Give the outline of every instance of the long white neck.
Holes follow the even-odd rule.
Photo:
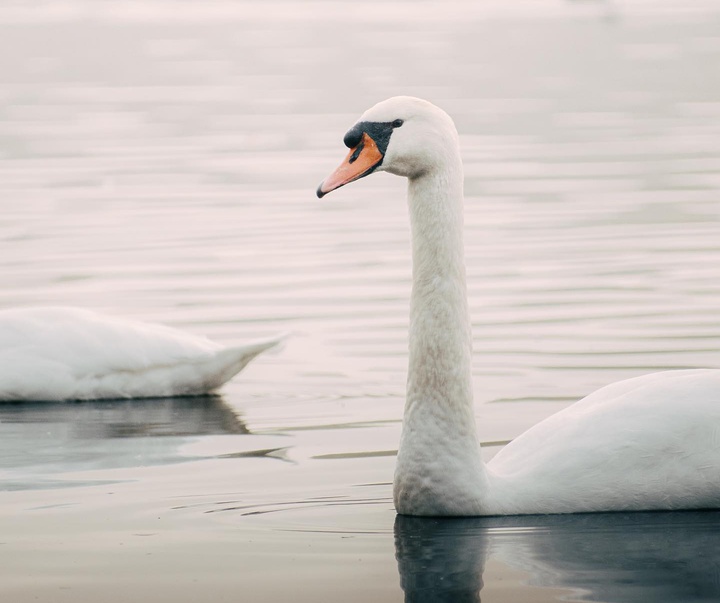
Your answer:
[[[459,152],[443,154],[444,164],[409,181],[408,196],[413,252],[413,286],[411,295],[407,397],[394,485],[394,497],[397,510],[405,514],[429,515],[467,514],[468,509],[479,509],[486,489],[485,470],[481,460],[474,415],[471,370],[472,351],[471,330],[467,303],[463,235],[463,175]]]

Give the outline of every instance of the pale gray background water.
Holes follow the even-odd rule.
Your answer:
[[[364,109],[387,96],[407,93],[429,98],[455,116],[465,157],[468,273],[476,352],[474,370],[478,418],[483,442],[505,442],[539,420],[604,383],[660,369],[720,365],[720,6],[713,2],[371,2],[124,2],[69,0],[62,2],[4,2],[0,10],[0,305],[75,304],[123,316],[163,322],[229,343],[286,330],[295,333],[281,353],[260,358],[213,399],[0,406],[0,593],[11,601],[285,601],[392,601],[411,600],[473,601],[481,587],[483,600],[582,598],[601,601],[712,600],[720,597],[719,520],[715,514],[619,515],[573,518],[395,522],[390,486],[403,406],[410,262],[403,182],[382,174],[317,201],[314,187],[343,157],[342,135]]]

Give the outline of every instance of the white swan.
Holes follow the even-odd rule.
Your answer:
[[[706,508],[720,508],[720,369],[682,370],[657,373],[608,385],[530,429],[501,450],[486,466],[481,459],[474,416],[471,375],[471,337],[466,295],[463,243],[463,176],[457,133],[450,116],[425,100],[396,96],[369,109],[345,136],[344,143],[352,149],[343,163],[319,186],[318,197],[377,170],[407,177],[409,210],[412,232],[413,282],[410,309],[409,364],[406,407],[394,481],[394,500],[398,513],[412,515],[491,515]]]
[[[255,356],[279,343],[280,337],[234,347],[224,347],[207,339],[164,326],[107,317],[88,310],[62,307],[32,307],[0,310],[0,401],[36,401],[155,397],[203,394],[216,389],[243,369]]]

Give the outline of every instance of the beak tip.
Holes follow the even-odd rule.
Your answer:
[[[323,183],[321,183],[318,187],[316,191],[316,194],[318,198],[322,198],[326,193],[327,192],[323,191]]]

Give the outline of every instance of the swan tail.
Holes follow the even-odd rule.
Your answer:
[[[211,391],[216,389],[231,379],[245,368],[254,358],[271,349],[280,347],[288,337],[288,333],[282,333],[274,337],[227,348],[218,351],[211,360],[205,362],[207,371],[205,378],[205,391]]]

